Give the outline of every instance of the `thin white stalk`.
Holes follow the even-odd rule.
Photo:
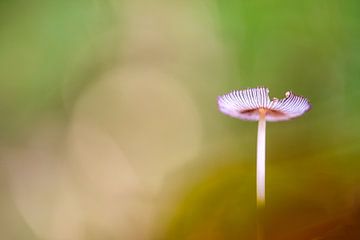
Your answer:
[[[265,147],[266,141],[265,143],[266,133],[266,126],[265,111],[262,109],[260,109],[259,114],[258,128],[257,145],[257,159],[256,166],[257,188],[257,204],[258,208],[261,208],[265,206]]]

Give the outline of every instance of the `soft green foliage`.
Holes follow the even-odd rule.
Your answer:
[[[108,40],[103,37],[113,29],[118,13],[114,13],[109,1],[73,1],[69,2],[63,1],[50,2],[38,1],[10,1],[1,4],[0,11],[0,53],[0,112],[1,116],[0,127],[2,134],[9,137],[26,129],[44,113],[58,111],[63,112],[64,107],[64,98],[75,97],[73,92],[79,91],[79,87],[92,80],[97,73],[109,63],[103,62],[111,58],[110,54],[104,46],[110,47]],[[112,41],[116,41],[117,35],[113,35]]]

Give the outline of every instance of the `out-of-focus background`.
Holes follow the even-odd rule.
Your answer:
[[[310,99],[314,109],[302,117],[292,121],[267,124],[267,203],[264,219],[264,239],[322,239],[360,239],[360,100],[360,2],[356,0],[306,1],[255,0],[155,1],[136,0],[14,1],[5,0],[0,2],[0,239],[53,240],[171,240],[207,240],[256,239],[255,173],[256,123],[233,119],[217,112],[216,96],[234,89],[259,86],[269,86],[271,97],[281,98],[288,89]]]

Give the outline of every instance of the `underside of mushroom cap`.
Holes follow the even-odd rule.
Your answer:
[[[301,116],[303,114],[311,109],[311,105],[307,99],[301,96],[296,95],[290,91],[286,92],[285,98],[279,99],[273,98],[275,99],[270,100],[269,95],[269,89],[264,87],[259,87],[255,88],[251,88],[243,90],[236,90],[218,97],[218,102],[219,110],[225,114],[237,118],[244,120],[253,121],[259,120],[261,111],[265,116],[266,121],[284,121]]]

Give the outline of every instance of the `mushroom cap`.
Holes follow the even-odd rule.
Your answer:
[[[308,100],[304,97],[296,95],[293,92],[289,91],[285,93],[285,98],[279,99],[274,98],[270,101],[269,94],[269,89],[264,87],[259,87],[255,88],[250,88],[243,90],[236,90],[218,97],[218,105],[221,112],[232,117],[250,121],[259,121],[260,111],[264,112],[266,121],[284,121],[301,116],[303,114],[311,109],[311,105]]]

